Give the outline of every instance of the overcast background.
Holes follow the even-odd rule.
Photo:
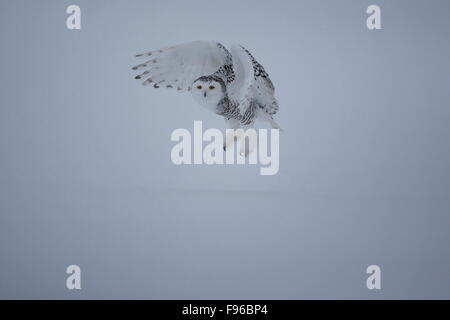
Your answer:
[[[177,1],[0,1],[0,49],[0,298],[288,299],[353,298],[450,298],[450,109],[450,17],[449,1],[296,1]],[[258,166],[175,166],[170,159],[170,134],[175,128],[193,128],[193,120],[203,120],[205,127],[224,127],[222,119],[197,106],[189,95],[139,86],[130,68],[139,62],[134,54],[179,43],[202,39],[241,44],[248,48],[271,76],[281,108],[277,118],[283,129],[280,140],[280,172],[274,176],[260,176]],[[381,5],[383,30],[369,31],[366,27],[366,7],[371,4]],[[366,267],[372,264],[381,265],[383,290],[366,289]],[[81,266],[82,290],[67,290],[65,268],[72,263]],[[77,3],[82,9],[82,30],[66,29],[66,7]]]

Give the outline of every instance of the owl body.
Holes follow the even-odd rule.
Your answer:
[[[190,91],[195,101],[203,107],[219,115],[224,117],[229,127],[236,129],[240,127],[248,127],[253,125],[256,118],[267,122],[274,128],[280,128],[273,118],[278,109],[278,103],[274,96],[274,87],[266,71],[244,47],[237,45],[231,46],[231,54],[222,44],[211,41],[195,41],[137,55],[139,57],[148,57],[148,60],[134,67],[133,70],[147,69],[135,77],[135,79],[145,79],[143,85],[153,84],[153,88],[162,88],[175,89],[182,92]]]

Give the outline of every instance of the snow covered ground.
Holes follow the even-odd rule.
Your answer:
[[[1,298],[57,298],[246,299],[373,298],[449,298],[450,258],[448,246],[449,200],[441,198],[308,196],[297,193],[236,192],[199,190],[195,191],[158,191],[142,188],[103,188],[56,186],[17,187],[1,194]],[[65,289],[65,268],[71,264],[80,265],[82,272],[82,290],[76,292]],[[370,264],[378,264],[382,270],[382,291],[367,290],[365,269]]]

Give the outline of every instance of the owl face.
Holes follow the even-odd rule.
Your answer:
[[[215,107],[219,102],[225,95],[225,93],[221,82],[217,79],[209,77],[201,77],[195,81],[192,85],[191,90],[192,95],[193,95],[195,100],[200,104],[204,106],[208,106]]]

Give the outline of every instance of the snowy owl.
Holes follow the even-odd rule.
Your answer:
[[[131,68],[135,70],[143,70],[134,79],[143,80],[142,85],[148,85],[152,84],[154,88],[168,88],[183,92],[189,91],[200,105],[225,118],[227,128],[234,129],[246,129],[253,126],[255,120],[259,119],[269,123],[275,130],[280,128],[273,118],[278,109],[278,103],[274,96],[274,87],[267,73],[264,69],[245,48],[239,45],[232,45],[230,52],[221,44],[213,41],[194,41],[136,55],[136,57],[147,57],[148,60]],[[224,145],[224,150],[233,142],[227,139]]]

